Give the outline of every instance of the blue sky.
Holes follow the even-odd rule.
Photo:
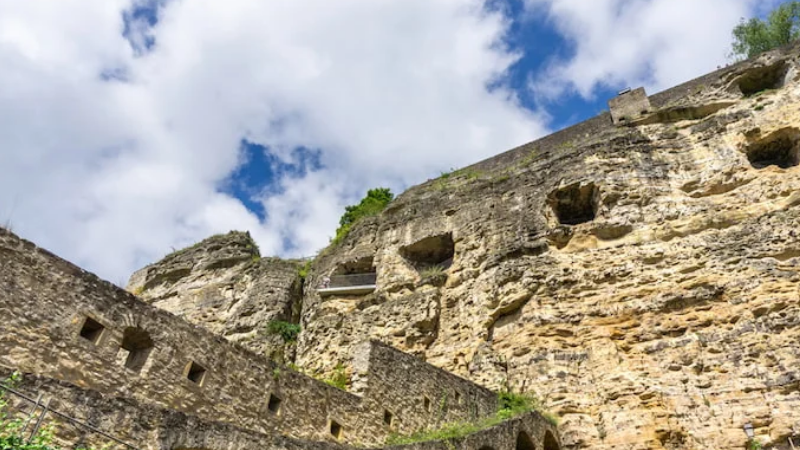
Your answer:
[[[356,203],[369,187],[386,186],[399,192],[451,168],[462,167],[596,115],[621,87],[645,86],[650,94],[700,75],[726,62],[731,29],[741,17],[763,14],[778,2],[749,0],[299,0],[288,2],[253,0],[40,0],[36,2],[0,1],[0,219],[18,233],[121,285],[133,270],[214,233],[249,229],[265,255],[310,256],[328,243],[345,205]]]

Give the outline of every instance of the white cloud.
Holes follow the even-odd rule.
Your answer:
[[[442,169],[473,162],[543,134],[542,120],[520,106],[506,89],[486,90],[486,85],[502,77],[516,56],[499,45],[509,23],[501,15],[485,12],[479,0],[416,0],[172,1],[161,6],[157,27],[149,29],[141,19],[129,27],[135,50],[123,36],[123,13],[143,0],[42,0],[35,2],[0,0],[0,223],[8,219],[16,232],[116,282],[123,282],[131,271],[177,247],[229,229],[249,229],[266,254],[308,254],[328,243],[344,205],[357,199],[367,188],[390,183],[395,190],[420,181]],[[241,139],[269,146],[289,161],[295,146],[322,149],[323,170],[276,181],[281,189],[263,199],[268,218],[262,222],[235,199],[218,191],[221,184],[237,168]],[[106,81],[100,75],[112,73],[127,81]],[[147,39],[155,39],[155,45],[146,52]]]
[[[545,14],[558,30],[574,47],[574,53],[569,58],[553,60],[548,71],[539,75],[533,80],[532,87],[538,96],[551,99],[573,89],[586,98],[590,98],[598,87],[646,86],[651,94],[713,70],[718,66],[725,64],[731,41],[731,31],[741,18],[751,16],[759,2],[754,0],[594,0],[590,2],[579,0],[526,0],[529,11],[534,14]]]

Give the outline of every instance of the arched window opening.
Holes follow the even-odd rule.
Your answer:
[[[553,434],[548,430],[545,434],[543,449],[546,450],[560,450],[558,443],[555,438]]]
[[[148,332],[139,328],[129,327],[124,330],[121,347],[129,352],[125,362],[125,368],[138,372],[142,369],[154,346]]]
[[[535,447],[529,435],[525,431],[520,431],[517,437],[516,445],[515,450],[535,450]]]

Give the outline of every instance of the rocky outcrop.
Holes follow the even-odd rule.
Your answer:
[[[300,262],[261,257],[257,246],[248,233],[231,232],[206,239],[188,248],[176,251],[161,260],[134,273],[127,286],[128,290],[149,303],[173,313],[260,354],[282,361],[293,359],[293,345],[287,345],[281,337],[268,332],[268,324],[274,320],[296,323],[299,317],[301,290],[301,280],[298,274]]]
[[[561,419],[562,442],[571,449],[741,449],[747,444],[743,424],[752,423],[759,442],[785,445],[787,437],[800,432],[800,230],[800,87],[796,47],[780,50],[650,97],[652,107],[635,120],[615,126],[607,113],[564,131],[406,191],[379,216],[358,222],[344,241],[322,253],[315,263],[304,297],[298,363],[312,370],[328,371],[345,358],[354,342],[376,338],[494,389],[504,386],[537,394]],[[377,273],[377,290],[366,296],[318,296],[315,290],[323,276],[339,273],[355,261],[370,261]]]

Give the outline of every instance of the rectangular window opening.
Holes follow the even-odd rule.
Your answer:
[[[98,343],[105,329],[103,325],[98,322],[90,317],[87,317],[80,331],[80,336],[94,344]]]
[[[195,362],[189,362],[189,368],[187,372],[187,378],[191,381],[198,385],[202,385],[206,374],[206,369],[201,366]]]
[[[277,415],[280,411],[282,400],[278,397],[272,394],[270,394],[268,405],[268,410],[272,413]]]
[[[391,426],[393,421],[393,416],[391,412],[387,410],[384,410],[384,414],[383,421],[386,426]]]
[[[426,395],[423,399],[423,405],[426,412],[430,412],[431,401],[430,400]]]
[[[337,422],[333,420],[331,420],[330,427],[330,432],[332,436],[338,440],[341,439],[343,433],[343,429],[342,425]]]

